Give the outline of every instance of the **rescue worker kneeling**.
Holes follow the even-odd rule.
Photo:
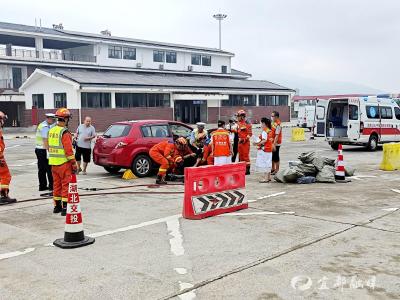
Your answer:
[[[66,215],[68,196],[68,190],[71,176],[74,171],[75,174],[78,169],[73,150],[72,141],[72,136],[67,127],[72,114],[65,108],[60,108],[55,115],[57,119],[57,125],[50,129],[48,141],[49,147],[49,163],[52,167],[53,185],[53,190],[54,208],[53,213],[57,213],[61,212],[62,217]]]

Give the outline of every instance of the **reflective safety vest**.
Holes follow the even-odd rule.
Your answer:
[[[274,131],[274,135],[276,135],[275,131],[278,126],[281,126],[281,122],[280,119],[277,119],[276,121],[272,123],[272,130]],[[282,129],[281,127],[280,133],[278,135],[277,145],[281,145],[282,143]]]
[[[68,129],[65,127],[56,126],[49,130],[48,144],[49,142],[49,165],[57,165],[55,166],[61,165],[67,162],[68,162],[62,142],[62,136]]]
[[[200,133],[196,127],[193,131],[194,135],[194,142],[193,142],[196,147],[199,147],[203,144],[200,142],[202,139],[206,139],[208,134],[207,131],[208,130],[203,129],[203,132]]]
[[[44,127],[49,127],[48,123],[45,121],[41,123],[40,123],[37,128],[36,135],[36,148],[39,149],[45,149],[44,147],[43,138],[41,132]]]
[[[231,155],[230,150],[230,145],[229,132],[223,129],[218,129],[212,133],[212,141],[214,149],[213,157],[217,157],[224,156],[229,156]]]

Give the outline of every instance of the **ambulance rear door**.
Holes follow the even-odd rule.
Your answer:
[[[318,99],[316,100],[315,109],[315,123],[316,125],[314,129],[314,133],[316,136],[325,137],[326,135],[326,126],[327,110],[329,102],[329,100],[323,99]]]

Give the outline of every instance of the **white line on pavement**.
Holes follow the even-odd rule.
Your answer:
[[[173,215],[171,216],[157,219],[141,223],[135,225],[131,225],[124,227],[112,230],[108,230],[100,232],[89,234],[88,236],[95,238],[96,237],[104,236],[122,232],[129,231],[134,229],[141,228],[147,226],[161,223],[166,222],[170,220],[178,219],[181,215]]]
[[[180,299],[185,300],[190,300],[196,298],[195,289],[193,290],[178,296]],[[181,291],[185,289],[192,288],[194,285],[190,283],[187,283],[179,281],[180,289]]]
[[[390,211],[388,212],[399,210],[399,208],[385,208],[381,210],[386,211]]]
[[[292,214],[296,213],[292,211],[284,212],[279,212],[266,211],[262,212],[258,212],[242,213],[232,213],[222,214],[218,216],[243,216],[260,215],[277,215],[288,214]]]
[[[176,256],[180,256],[184,255],[183,241],[181,232],[180,231],[180,223],[178,218],[174,218],[166,221],[168,231],[171,236],[173,237],[169,239],[169,240],[171,252]]]
[[[14,148],[22,146],[20,145],[15,145],[11,146],[5,147],[5,151],[6,150]]]
[[[400,194],[400,190],[396,189],[391,189],[391,191],[395,192]]]
[[[34,248],[27,248],[22,251],[17,251],[1,254],[0,255],[0,260],[1,260],[5,259],[22,255],[32,252],[36,249]]]
[[[187,274],[187,269],[185,268],[174,268],[174,269],[178,274],[182,275]]]
[[[280,193],[276,193],[264,196],[258,198],[258,200],[266,199],[267,198],[279,196],[284,194],[287,192],[278,192]]]

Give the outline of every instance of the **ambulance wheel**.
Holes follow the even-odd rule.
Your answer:
[[[376,151],[378,146],[378,139],[377,135],[374,134],[370,136],[369,141],[367,145],[367,149],[370,151]]]
[[[121,169],[122,168],[116,167],[104,167],[105,170],[111,174],[118,174]]]
[[[332,143],[334,142],[330,143],[331,148],[334,150],[338,150],[339,146],[339,144],[337,143]]]
[[[134,174],[138,177],[144,177],[149,176],[152,170],[152,161],[150,157],[146,155],[142,154],[143,155],[138,155],[134,160],[132,164],[132,170]]]

